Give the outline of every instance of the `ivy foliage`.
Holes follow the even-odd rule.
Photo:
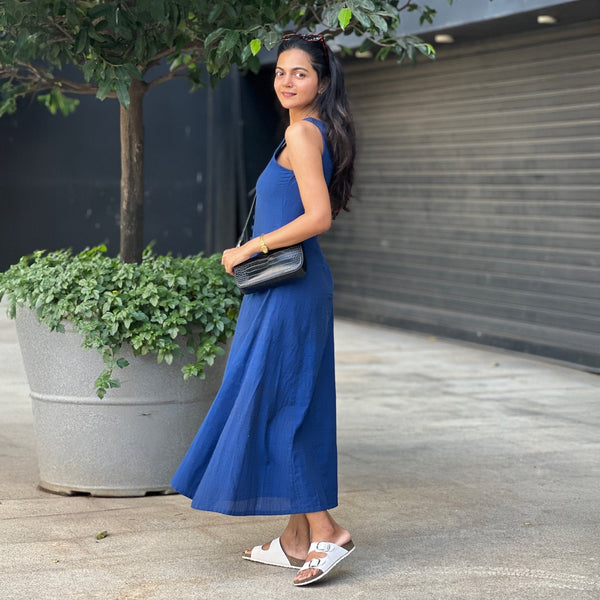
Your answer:
[[[15,112],[18,98],[34,93],[53,112],[68,114],[76,109],[77,101],[70,94],[95,94],[100,100],[115,96],[124,107],[129,107],[129,88],[132,77],[141,80],[150,88],[174,77],[187,77],[195,89],[204,85],[206,72],[212,85],[227,75],[233,66],[258,71],[260,64],[257,55],[262,48],[269,50],[278,44],[284,31],[317,30],[341,43],[344,35],[357,35],[362,42],[360,50],[375,49],[377,59],[384,59],[391,53],[401,61],[414,60],[419,53],[434,58],[433,48],[416,37],[400,37],[396,32],[403,10],[420,12],[420,21],[431,21],[436,10],[419,1],[408,0],[399,4],[380,0],[314,0],[307,3],[301,0],[102,0],[3,0],[0,4],[0,114]],[[169,66],[169,74],[154,75],[154,70],[164,60]],[[80,77],[65,76],[64,65],[75,65]]]
[[[240,306],[240,296],[233,279],[225,273],[220,262],[220,255],[205,257],[198,255],[182,258],[155,255],[147,248],[140,264],[123,263],[107,256],[105,246],[98,246],[74,255],[69,249],[51,252],[38,251],[22,259],[0,275],[0,301],[6,295],[9,317],[14,318],[20,306],[35,310],[40,321],[54,331],[65,332],[64,322],[68,320],[83,337],[82,347],[99,350],[106,366],[95,382],[97,396],[103,398],[109,388],[120,387],[119,379],[113,376],[113,370],[127,367],[128,361],[119,354],[124,344],[130,345],[135,355],[155,354],[158,362],[172,363],[174,357],[187,356],[190,362],[183,367],[184,379],[194,376],[203,378],[205,367],[213,364],[216,357],[224,352],[222,346],[233,333]]]

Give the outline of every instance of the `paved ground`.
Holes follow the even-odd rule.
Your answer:
[[[234,518],[189,510],[187,499],[175,495],[127,499],[54,496],[37,488],[36,462],[28,391],[13,324],[0,311],[0,597],[4,600],[208,600],[293,598],[434,600],[508,599],[600,600],[600,377],[528,358],[433,339],[409,333],[340,321],[336,327],[339,402],[340,506],[333,514],[351,530],[358,549],[328,580],[308,588],[292,587],[293,571],[252,564],[238,558],[243,548],[274,538],[285,521],[280,518]],[[94,535],[106,529],[108,537],[98,541]]]

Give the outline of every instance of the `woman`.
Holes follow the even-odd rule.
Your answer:
[[[285,137],[257,182],[257,199],[253,238],[242,246],[223,251],[222,264],[231,275],[235,266],[259,252],[303,242],[307,267],[307,275],[281,286],[244,297],[222,386],[203,424],[173,480],[173,487],[192,499],[192,507],[234,515],[292,515],[280,538],[246,551],[242,558],[261,563],[300,569],[292,583],[302,586],[319,580],[354,549],[350,534],[333,519],[328,510],[337,505],[337,465],[333,334],[332,277],[315,236],[329,229],[333,218],[348,205],[353,178],[354,133],[339,62],[329,50],[321,34],[292,34],[284,36],[278,51],[274,87],[279,102],[290,114]]]

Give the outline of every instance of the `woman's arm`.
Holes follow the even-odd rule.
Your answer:
[[[286,129],[286,147],[280,156],[283,165],[292,169],[297,181],[304,210],[304,214],[282,227],[271,232],[255,232],[260,235],[252,239],[242,246],[224,250],[222,262],[228,273],[233,274],[233,267],[261,251],[260,234],[263,233],[264,242],[270,250],[298,243],[328,230],[331,226],[331,208],[328,190],[323,171],[322,162],[323,141],[320,130],[313,124],[307,121],[299,121]]]

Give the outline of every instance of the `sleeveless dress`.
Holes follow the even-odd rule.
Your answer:
[[[332,277],[317,240],[315,236],[303,242],[307,269],[305,276],[278,287],[244,296],[228,361],[220,389],[202,425],[172,480],[173,489],[192,499],[192,508],[234,515],[281,515],[321,511],[337,506],[337,458],[333,328]],[[270,232],[292,221],[304,212],[294,172],[277,163],[276,156],[283,146],[283,141],[258,179],[254,235]],[[322,121],[309,118],[322,132],[324,147],[322,161],[327,184],[331,178],[332,162]]]

